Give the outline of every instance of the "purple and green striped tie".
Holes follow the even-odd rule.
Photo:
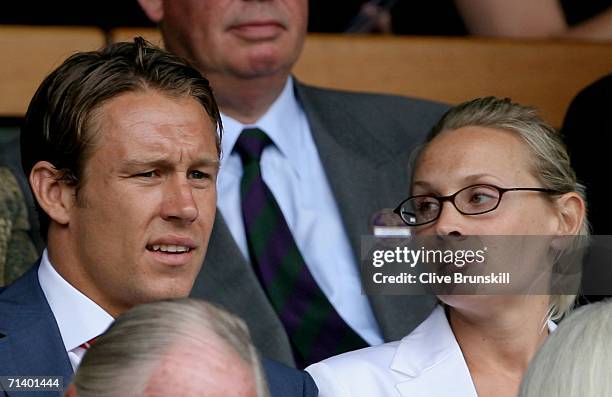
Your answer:
[[[285,327],[291,341],[297,367],[302,368],[308,365],[334,355],[367,346],[363,339],[354,332],[337,313],[311,275],[294,240],[290,230],[274,197],[262,178],[260,163],[261,154],[266,146],[272,143],[269,137],[259,129],[252,128],[243,130],[234,148],[240,156],[243,164],[243,174],[240,187],[242,211],[250,258],[256,273],[267,295]]]

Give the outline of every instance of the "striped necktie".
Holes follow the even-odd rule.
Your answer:
[[[363,339],[354,332],[338,314],[316,283],[308,269],[296,244],[276,200],[262,178],[260,160],[264,148],[272,143],[269,137],[261,130],[253,128],[243,130],[234,148],[240,156],[243,164],[243,174],[240,187],[242,212],[250,258],[260,282],[285,327],[291,341],[296,363],[300,368],[337,354],[367,346]]]
[[[79,347],[84,349],[87,350],[94,344],[97,338],[98,337],[95,337],[85,342],[80,345],[79,346]]]

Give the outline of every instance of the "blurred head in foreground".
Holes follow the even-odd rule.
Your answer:
[[[269,395],[261,364],[255,349],[252,345],[247,327],[239,318],[202,301],[185,298],[139,305],[120,316],[107,332],[97,339],[85,356],[65,396],[96,397],[141,396],[151,397],[175,395],[189,397],[219,397],[224,396],[265,397]]]
[[[612,353],[612,301],[608,300],[587,305],[580,308],[567,317],[551,335],[531,363],[521,386],[520,397],[595,397],[612,395],[612,361],[610,357]]]

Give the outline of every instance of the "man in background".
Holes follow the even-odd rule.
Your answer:
[[[216,220],[206,263],[195,284],[192,295],[216,302],[245,319],[251,330],[255,345],[267,356],[301,367],[338,353],[403,337],[423,320],[434,305],[428,297],[362,296],[358,267],[361,236],[370,233],[369,220],[379,209],[392,207],[408,189],[408,157],[412,149],[445,110],[444,106],[430,102],[390,96],[349,93],[320,89],[302,84],[290,75],[304,43],[307,21],[307,0],[246,1],[240,0],[138,0],[150,19],[159,24],[167,49],[190,60],[209,77],[219,103],[224,126],[223,157],[218,181],[220,214]]]

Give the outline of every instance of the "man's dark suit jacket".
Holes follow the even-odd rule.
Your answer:
[[[0,289],[0,376],[28,375],[33,376],[63,376],[64,388],[68,385],[73,375],[72,367],[65,349],[57,323],[40,286],[38,278],[38,264],[8,287]],[[271,393],[273,397],[297,396],[316,397],[318,392],[310,375],[285,366],[279,363],[264,359],[263,362]],[[62,395],[58,392],[6,392],[0,387],[0,396],[17,397],[55,397]]]
[[[321,89],[295,83],[296,95],[306,114],[317,148],[341,215],[355,258],[360,259],[360,237],[369,234],[369,220],[374,213],[383,208],[394,208],[407,195],[409,187],[409,155],[448,107],[437,103],[388,95],[351,93]],[[255,344],[265,356],[295,366],[288,338],[281,322],[262,289],[250,264],[245,260],[235,242],[222,216],[218,211],[205,262],[192,291],[192,296],[215,302],[241,317],[247,322]],[[369,300],[385,341],[401,339],[426,318],[435,305],[434,298],[425,296],[370,296]]]

